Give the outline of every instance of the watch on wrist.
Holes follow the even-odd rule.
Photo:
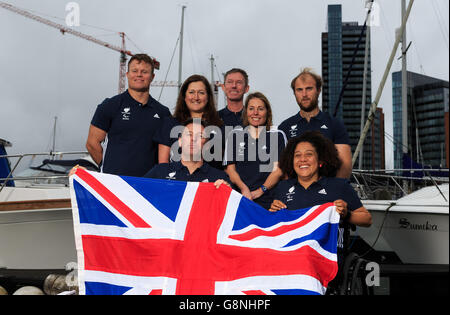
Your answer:
[[[262,187],[260,187],[264,195],[268,190],[268,188],[263,185],[260,186]]]

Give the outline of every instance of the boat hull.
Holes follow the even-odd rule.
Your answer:
[[[365,242],[371,246],[375,243],[374,249],[383,252],[394,252],[404,264],[426,264],[449,265],[449,223],[448,208],[435,207],[434,209],[429,209],[429,205],[422,207],[422,212],[420,204],[413,205],[393,206],[386,214],[386,209],[389,208],[391,201],[363,201],[364,206],[372,213],[373,223],[370,228],[361,228],[357,229],[357,233]]]
[[[17,269],[65,269],[68,263],[77,261],[73,229],[73,223],[69,187],[47,186],[30,188],[22,187],[5,187],[0,193],[0,268]]]
[[[0,268],[17,269],[66,269],[69,263],[77,261],[73,228],[72,212],[71,208],[58,208],[54,209],[0,211]]]

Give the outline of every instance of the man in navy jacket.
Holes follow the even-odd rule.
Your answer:
[[[157,162],[157,145],[153,140],[154,134],[161,126],[164,117],[170,115],[169,109],[158,102],[149,94],[150,85],[154,77],[154,62],[150,57],[144,54],[136,54],[129,60],[127,76],[128,82],[128,90],[121,94],[105,100],[98,106],[91,122],[86,147],[94,160],[99,165],[102,172],[118,175],[133,176],[144,176]]]

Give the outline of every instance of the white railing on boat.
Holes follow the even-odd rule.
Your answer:
[[[391,169],[369,170],[361,170],[357,169],[352,171],[352,177],[355,181],[358,189],[360,193],[360,197],[366,199],[372,199],[374,190],[379,189],[386,191],[389,188],[394,188],[401,192],[402,196],[405,196],[417,189],[409,185],[412,183],[419,187],[432,185],[436,187],[444,199],[447,201],[447,197],[444,195],[439,187],[439,184],[449,184],[449,177],[441,177],[433,176],[432,173],[449,173],[449,169],[445,169]],[[375,184],[367,182],[370,180],[386,180],[388,184],[385,183]],[[422,178],[412,174],[423,173]],[[367,189],[369,189],[372,194],[370,197]],[[412,176],[404,176],[409,172]],[[388,191],[391,193],[395,193],[395,191]],[[403,173],[403,175],[397,175],[401,173]]]
[[[72,151],[68,152],[57,152],[35,153],[18,154],[8,155],[0,155],[0,159],[5,158],[11,162],[11,158],[17,158],[17,160],[9,173],[6,178],[0,178],[0,182],[1,184],[0,189],[0,193],[4,188],[8,182],[12,181],[31,180],[54,180],[58,179],[67,178],[66,174],[61,175],[41,176],[33,176],[29,177],[29,176],[14,177],[12,175],[17,168],[20,163],[25,157],[29,157],[46,156],[54,159],[57,157],[61,158],[66,155],[86,155],[89,153],[85,151]]]

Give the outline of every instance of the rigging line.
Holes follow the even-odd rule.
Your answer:
[[[362,40],[366,32],[369,31],[367,27],[367,23],[369,20],[373,7],[374,0],[371,0],[370,6],[367,13],[365,21],[363,26],[356,46],[353,55],[352,60],[351,62],[344,81],[343,86],[340,92],[339,97],[334,108],[334,112],[333,116],[336,117],[337,115],[338,110],[343,98],[343,95],[346,89],[353,68],[359,48],[362,42]],[[365,43],[366,46],[369,43]]]
[[[222,85],[223,81],[222,78],[223,76],[220,72],[218,68],[216,63],[214,63],[214,67],[218,76],[218,83],[219,81]]]
[[[62,21],[65,21],[65,18],[54,16],[35,10],[29,9],[25,9],[18,6],[15,7],[31,12],[32,12],[39,15],[44,16]],[[84,26],[101,30],[108,32],[115,33],[119,33],[118,31],[112,30],[102,27],[100,27],[84,23],[80,23],[80,25]]]
[[[167,78],[172,64],[173,62],[174,57],[177,50],[178,44],[179,43],[181,34],[179,35],[174,48],[170,62],[163,82],[164,82],[163,86],[161,87],[160,94],[158,98],[158,102],[160,101],[162,94],[163,91],[167,82]]]
[[[386,132],[384,134],[387,139],[388,137],[388,140],[392,142],[393,144],[395,140],[393,136]]]
[[[136,47],[138,51],[142,53],[144,50],[137,46],[137,45],[126,33],[125,36],[135,47],[135,49]]]
[[[440,14],[439,14],[437,9],[436,9],[434,1],[433,0],[431,1],[434,13],[438,22],[441,33],[444,39],[445,43],[447,47],[447,49],[449,49],[449,45],[448,38],[449,37],[448,32],[447,34],[445,28],[442,24]]]
[[[441,4],[443,2],[445,5],[444,6],[446,7],[447,11],[444,12],[448,12],[449,8],[449,4],[448,0],[444,0],[442,1],[441,0]]]
[[[381,13],[381,17],[382,21],[380,24],[381,27],[383,32],[384,37],[387,47],[387,49],[389,49],[394,45],[395,41],[396,40],[392,38],[392,34],[391,32],[386,30],[386,27],[388,30],[392,30],[393,29],[384,11],[383,6],[380,5],[378,6]],[[398,62],[398,60],[394,61],[397,62]]]
[[[423,75],[426,75],[423,65],[422,60],[419,53],[417,46],[417,42],[415,39],[415,37],[412,29],[408,24],[408,31],[412,38],[413,48],[416,54],[420,65],[420,69]]]
[[[185,18],[185,34],[187,34],[188,40],[188,44],[191,55],[193,70],[194,73],[197,73],[197,70],[198,66],[194,57],[195,55],[193,49],[193,37],[191,33],[191,31],[192,27],[191,27],[189,15],[186,15]]]
[[[419,130],[418,125],[417,116],[416,105],[414,99],[412,102],[412,107],[414,120],[416,132],[416,139],[417,143],[416,146],[417,146],[416,150],[418,151],[418,155],[417,159],[423,164],[421,165],[425,165],[424,162],[423,155],[421,147]],[[412,156],[414,152],[411,152],[411,154]]]
[[[191,54],[192,63],[193,67],[193,72],[196,73],[197,73],[197,66],[196,61],[194,57],[193,46],[192,42],[192,38],[190,32],[188,32],[187,31],[189,40],[188,43]]]
[[[387,32],[384,26],[385,24],[390,31],[392,29],[388,19],[387,18],[384,11],[382,6],[380,4],[379,6],[380,10],[382,19],[384,20],[383,23],[380,23],[383,30],[384,35],[387,45],[387,47],[391,47],[395,41],[392,38],[391,32]]]
[[[448,28],[444,27],[446,26],[445,23],[446,20],[441,11],[440,8],[439,2],[435,1],[432,0],[433,7],[435,7],[435,10],[439,19],[442,24],[442,30],[445,32],[447,39],[449,36]]]
[[[397,140],[391,135],[386,132],[385,131],[384,135],[387,136],[387,140],[388,140],[393,143],[393,144],[398,145],[397,151],[402,150],[400,149],[405,148],[410,149],[400,141]]]

